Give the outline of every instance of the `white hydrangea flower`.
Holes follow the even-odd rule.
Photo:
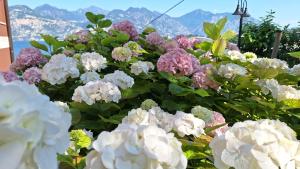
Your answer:
[[[162,110],[160,107],[154,107],[150,109],[149,112],[152,116],[155,116],[157,124],[157,126],[163,129],[167,132],[173,131],[172,130],[174,125],[174,121],[175,119],[174,115],[171,114]]]
[[[89,105],[93,105],[96,101],[104,100],[106,103],[110,102],[114,102],[118,103],[121,98],[121,93],[117,86],[109,82],[99,81],[88,82],[85,86],[79,86],[79,87],[75,89],[72,99],[73,100],[77,102],[82,102],[82,101]]]
[[[233,125],[230,129],[226,131],[224,135],[218,136],[214,138],[210,145],[213,151],[214,161],[215,166],[220,169],[228,169],[232,167],[236,169],[275,169],[279,168],[284,169],[295,169],[300,167],[300,151],[296,151],[300,148],[300,142],[296,138],[296,133],[283,122],[272,120],[262,120],[258,121],[251,121],[239,122]]]
[[[260,68],[265,69],[271,68],[276,69],[284,70],[285,71],[289,69],[287,62],[279,59],[262,58],[260,58],[256,59],[253,63],[255,65]]]
[[[8,83],[0,83],[0,146],[0,160],[1,168],[6,169],[58,169],[57,153],[64,153],[68,146],[69,142],[69,137],[68,130],[71,124],[71,115],[63,111],[48,99],[50,98],[41,94],[40,94],[35,86],[19,81],[16,81]]]
[[[255,53],[251,52],[247,52],[243,54],[245,56],[247,60],[248,61],[253,63],[257,58],[257,55]]]
[[[195,117],[194,116],[193,114],[189,114],[179,111],[177,111],[177,112],[174,118],[175,118],[174,123],[173,129],[177,132],[180,137],[184,137],[186,135],[192,135],[196,137],[198,137],[202,134],[204,134],[205,122],[202,120]]]
[[[107,59],[101,55],[95,52],[91,53],[83,53],[80,58],[81,58],[81,62],[86,71],[100,71],[101,69],[105,69],[107,66]]]
[[[85,84],[89,83],[88,82],[100,80],[100,77],[98,73],[94,71],[90,72],[86,72],[80,76],[80,80]]]
[[[128,116],[124,117],[122,121],[123,124],[127,124],[144,125],[157,125],[157,119],[151,114],[147,111],[140,108],[136,109],[132,109],[132,110],[128,112]]]
[[[66,112],[70,112],[70,108],[69,108],[68,104],[60,101],[56,101],[53,103],[55,103],[57,107],[59,107],[62,111]]]
[[[131,73],[136,74],[134,75],[138,75],[142,73],[148,74],[149,71],[154,69],[154,67],[153,63],[149,62],[140,61],[133,63],[131,66]]]
[[[108,74],[104,76],[103,81],[110,82],[114,84],[122,89],[126,89],[131,88],[134,84],[134,79],[122,71],[116,70],[114,73]]]
[[[148,169],[152,168],[159,169],[183,169],[187,167],[187,160],[182,151],[180,142],[171,133],[167,133],[162,129],[155,126],[141,126],[122,124],[118,128],[111,132],[102,132],[93,144],[94,151],[90,152],[87,156],[86,161],[86,169]]]
[[[267,95],[268,94],[271,92],[273,99],[274,97],[278,102],[286,100],[291,99],[299,100],[300,98],[300,90],[298,90],[290,86],[284,85],[280,85],[277,80],[273,79],[268,79],[266,80],[260,80],[256,82],[258,86],[260,86],[262,90],[263,93]]]
[[[289,73],[296,76],[300,76],[300,64],[296,65],[294,65],[293,68],[292,67],[289,71]]]
[[[230,63],[229,63],[225,65],[221,65],[219,69],[218,70],[218,75],[219,75],[228,79],[232,79],[236,77],[237,75],[242,76],[246,76],[247,72],[247,69],[244,67],[240,66],[236,64]]]
[[[241,53],[239,52],[241,51],[233,50],[226,50],[225,52],[226,56],[230,58],[232,60],[240,60],[241,62],[245,62],[247,61],[246,56]]]
[[[77,66],[77,62],[74,58],[68,57],[63,54],[59,54],[57,55],[53,55],[48,63],[43,67],[42,72],[42,79],[53,85],[58,84],[62,84],[66,82],[68,77],[75,78],[79,77],[80,74],[78,69]]]

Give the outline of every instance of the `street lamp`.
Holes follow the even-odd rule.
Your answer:
[[[237,8],[236,9],[234,13],[232,14],[235,15],[239,15],[240,17],[239,33],[238,38],[238,46],[240,49],[241,43],[241,37],[242,33],[243,19],[245,17],[250,17],[250,14],[248,12],[248,5],[247,0],[238,0]]]

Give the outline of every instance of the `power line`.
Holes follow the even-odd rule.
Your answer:
[[[170,11],[175,8],[179,5],[185,1],[186,0],[182,0],[176,4],[160,15],[149,22],[146,26],[150,25],[151,24],[160,18],[164,15],[168,13]]]

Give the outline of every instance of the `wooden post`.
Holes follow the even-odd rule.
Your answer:
[[[9,66],[11,63],[13,59],[12,46],[12,42],[10,28],[9,16],[7,0],[0,0],[0,71],[5,71],[9,70]]]
[[[277,58],[278,53],[281,39],[282,37],[282,31],[277,31],[275,34],[275,40],[272,53],[271,58]]]

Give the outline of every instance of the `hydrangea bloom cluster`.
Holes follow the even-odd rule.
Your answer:
[[[293,68],[290,69],[289,73],[296,76],[300,76],[300,64],[296,65],[294,65]]]
[[[163,49],[164,48],[166,52],[168,52],[175,49],[179,48],[179,44],[174,40],[168,40],[170,41],[166,41],[163,45]]]
[[[41,69],[40,69],[36,67],[32,67],[27,69],[26,70],[23,74],[23,76],[24,80],[28,82],[30,84],[36,84],[40,82],[42,77],[42,73]]]
[[[204,134],[204,131],[205,123],[203,120],[196,118],[195,118],[193,114],[189,114],[179,111],[177,111],[177,112],[174,118],[175,118],[174,123],[173,129],[177,132],[179,136],[183,137],[186,135],[192,135],[196,137],[198,137],[202,134]]]
[[[119,87],[122,89],[126,89],[131,88],[134,84],[134,79],[125,73],[125,72],[117,70],[115,72],[110,74],[106,74],[103,79],[103,81],[110,82]]]
[[[121,32],[128,34],[131,40],[137,40],[139,36],[139,35],[134,25],[134,24],[127,20],[124,20],[126,21],[122,21],[114,24],[113,23],[112,30],[122,31]]]
[[[286,124],[279,121],[271,120],[262,120],[258,121],[248,121],[235,123],[231,128],[226,131],[224,135],[218,136],[214,138],[210,145],[213,151],[214,161],[215,166],[220,169],[228,169],[232,167],[238,169],[273,169],[277,168],[286,169],[294,169],[300,167],[300,142],[296,138],[296,133],[289,127]]]
[[[101,81],[94,81],[90,82],[83,86],[80,86],[75,89],[72,99],[73,100],[77,102],[84,102],[89,105],[93,105],[96,101],[100,101],[102,100],[106,102],[106,103],[110,102],[114,102],[118,103],[121,98],[121,93],[118,87],[115,85],[109,82],[105,82],[100,80]]]
[[[219,75],[228,79],[234,79],[237,75],[242,76],[246,76],[247,72],[247,69],[243,67],[236,64],[230,63],[229,63],[225,65],[221,65],[219,69],[218,70],[218,75]]]
[[[140,55],[144,53],[146,53],[146,52],[138,43],[133,41],[130,41],[128,42],[122,46],[128,48],[131,50],[132,54],[134,57],[138,57]]]
[[[184,50],[179,48],[172,50],[161,56],[158,61],[157,64],[158,71],[163,72],[172,73],[170,74],[190,75],[197,71],[199,68],[200,64],[198,60],[193,56],[189,54]]]
[[[193,45],[189,38],[183,35],[180,35],[175,38],[175,39],[179,45],[179,47],[184,49],[188,49],[192,48]]]
[[[74,78],[79,77],[80,74],[78,69],[77,66],[77,61],[73,58],[68,57],[63,54],[56,54],[58,55],[53,55],[48,63],[43,67],[42,72],[42,79],[46,81],[52,85],[61,84],[65,83],[69,77]]]
[[[181,149],[181,143],[171,133],[167,133],[162,129],[161,129],[156,126],[141,126],[122,124],[112,132],[101,132],[97,139],[92,145],[95,150],[89,153],[86,160],[86,169],[104,169],[108,168],[112,169],[127,168],[125,169],[162,168],[182,169],[187,167],[187,160]]]
[[[147,34],[146,40],[150,45],[159,46],[164,44],[165,42],[165,41],[160,35],[158,32],[154,32],[150,33],[148,36]]]
[[[88,82],[100,80],[100,77],[98,73],[93,71],[91,72],[86,72],[80,76],[80,80],[85,84],[89,83]]]
[[[90,32],[87,30],[81,30],[79,31],[74,33],[66,37],[66,40],[71,41],[75,41],[77,43],[87,43],[90,39]]]
[[[36,87],[25,82],[17,81],[7,83],[0,83],[0,127],[0,157],[1,168],[10,169],[58,169],[57,153],[64,153],[68,146],[69,142],[69,137],[68,130],[71,124],[71,116],[68,112],[64,112],[45,96],[39,93]]]
[[[6,71],[8,72],[4,72],[0,73],[3,77],[6,82],[11,82],[16,80],[20,80],[19,79],[16,73],[11,71]]]
[[[262,92],[265,94],[269,94],[270,91],[272,95],[278,102],[291,99],[300,100],[300,90],[298,90],[290,86],[284,85],[280,85],[277,80],[273,79],[269,79],[265,80],[261,80],[257,81],[257,84],[262,88]]]
[[[253,63],[255,65],[259,68],[266,69],[270,68],[282,70],[288,70],[289,67],[288,66],[287,62],[284,61],[279,59],[262,58],[260,58],[256,59]]]
[[[135,74],[136,75],[140,75],[141,73],[148,74],[149,71],[154,69],[154,64],[153,66],[152,62],[136,61],[138,62],[136,62],[131,65],[131,73]]]
[[[204,120],[206,125],[206,127],[215,127],[213,126],[223,125],[225,126],[223,126],[215,130],[210,133],[212,135],[216,135],[218,136],[224,134],[227,129],[228,129],[228,125],[225,125],[226,123],[225,119],[222,114],[218,112],[212,111],[204,107],[200,106],[196,106],[191,110],[192,114],[199,118]]]
[[[240,51],[234,50],[226,50],[225,52],[226,56],[230,58],[232,60],[238,60],[242,62],[246,62],[247,60],[246,56],[241,53]]]
[[[38,65],[46,63],[48,60],[44,57],[42,56],[41,51],[35,48],[25,48],[21,50],[21,51],[14,62],[11,64],[10,68],[11,70],[17,72],[15,71],[20,71],[25,69],[29,67],[31,67],[38,66]]]
[[[258,58],[256,54],[252,52],[247,52],[243,54],[246,58],[248,61],[253,62]]]
[[[83,53],[80,58],[81,60],[82,65],[86,71],[99,71],[106,68],[107,66],[107,59],[101,55],[95,52],[91,53]]]
[[[125,47],[116,47],[118,48],[114,48],[112,52],[112,57],[114,60],[121,61],[130,61],[132,56],[133,56],[133,54],[131,50],[129,48]]]
[[[193,80],[193,85],[198,88],[202,88],[206,89],[211,88],[217,90],[219,89],[219,85],[209,77],[212,72],[212,65],[208,64],[207,65],[203,65],[199,67],[201,68],[195,73],[194,74],[192,78]]]

